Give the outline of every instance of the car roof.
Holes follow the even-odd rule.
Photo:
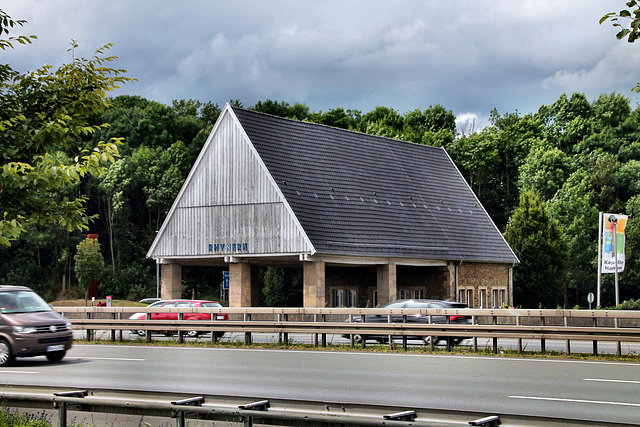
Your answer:
[[[29,291],[33,292],[33,290],[29,288],[24,286],[12,285],[1,285],[0,288],[0,292],[10,292],[25,291]]]
[[[384,305],[397,304],[403,304],[407,305],[412,304],[434,304],[444,306],[457,307],[461,308],[469,306],[465,303],[463,303],[452,301],[447,300],[425,299],[400,299],[402,300],[397,300]]]

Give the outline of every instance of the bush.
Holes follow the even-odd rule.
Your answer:
[[[640,310],[640,299],[636,300],[630,299],[631,300],[626,300],[617,306],[611,308],[611,309],[616,310]]]

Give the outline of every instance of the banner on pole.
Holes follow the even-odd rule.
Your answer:
[[[601,273],[615,273],[615,266],[617,261],[617,269],[618,273],[624,271],[625,263],[625,232],[628,216],[624,215],[610,214],[606,213],[602,215],[604,223],[602,229],[602,258]]]

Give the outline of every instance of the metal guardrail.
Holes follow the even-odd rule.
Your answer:
[[[498,352],[498,339],[518,339],[518,350],[522,352],[522,339],[541,340],[541,351],[545,352],[545,340],[566,340],[566,352],[571,353],[571,341],[593,341],[593,354],[597,356],[597,341],[617,342],[617,352],[620,356],[622,342],[635,343],[640,342],[640,311],[569,310],[473,309],[419,309],[341,308],[207,308],[185,307],[178,308],[144,307],[57,307],[54,309],[70,317],[74,329],[87,330],[89,339],[93,330],[110,330],[115,341],[115,331],[132,330],[178,332],[180,342],[184,340],[184,333],[188,331],[211,332],[237,332],[245,334],[245,343],[251,344],[251,333],[275,333],[286,342],[289,334],[312,334],[316,345],[326,346],[326,334],[350,335],[352,347],[355,338],[369,335],[401,337],[405,349],[408,336],[464,337],[473,339],[473,348],[477,351],[477,338],[491,338],[494,353]],[[434,316],[467,316],[472,318],[472,324],[427,323],[423,324],[407,322],[407,316],[427,316],[431,323]],[[149,319],[151,313],[177,313],[180,320],[129,320],[127,314],[144,311]],[[385,315],[388,322],[364,323],[351,323],[327,319],[352,319],[354,315]],[[215,319],[217,314],[224,313],[241,320],[184,320],[184,314],[209,313]],[[252,320],[252,315],[256,318],[271,318],[271,320]],[[402,316],[403,322],[394,322],[394,315],[396,320]],[[211,333],[211,339],[216,341],[216,334]],[[447,347],[451,347],[451,339],[447,339]],[[147,334],[147,340],[151,341],[151,334]],[[389,340],[389,345],[394,345],[393,340]]]
[[[491,427],[499,425],[508,426],[560,425],[565,426],[598,426],[602,425],[623,426],[632,424],[611,422],[604,420],[592,420],[509,414],[484,413],[432,408],[408,408],[334,402],[325,402],[229,396],[193,396],[167,393],[118,390],[63,390],[51,387],[14,386],[0,390],[0,398],[7,407],[50,409],[58,410],[58,427],[67,427],[68,411],[75,411],[175,418],[177,427],[184,427],[188,418],[212,421],[223,421],[251,426],[255,423],[286,426],[330,426],[347,425],[370,426],[442,426],[459,427],[472,425]]]

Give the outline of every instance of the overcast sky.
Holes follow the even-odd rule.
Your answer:
[[[2,61],[24,72],[46,64],[57,66],[72,59],[67,50],[72,38],[80,44],[75,56],[91,57],[97,47],[114,42],[110,53],[119,57],[115,67],[127,69],[128,75],[139,80],[120,89],[116,94],[133,94],[168,104],[174,99],[195,99],[223,104],[230,99],[240,99],[246,108],[263,99],[305,103],[315,112],[339,107],[367,112],[380,105],[396,109],[401,113],[439,103],[461,119],[476,115],[484,126],[493,107],[500,112],[535,112],[541,105],[553,103],[563,93],[584,92],[591,101],[603,93],[619,92],[630,98],[634,108],[640,99],[629,90],[640,80],[640,42],[633,44],[615,39],[616,30],[608,23],[597,23],[605,13],[624,8],[625,0],[535,0],[455,1],[351,0],[289,1],[207,0],[4,0],[0,7],[15,19],[27,19],[28,25],[12,34],[38,35],[32,46],[19,46],[12,51],[0,51]]]

